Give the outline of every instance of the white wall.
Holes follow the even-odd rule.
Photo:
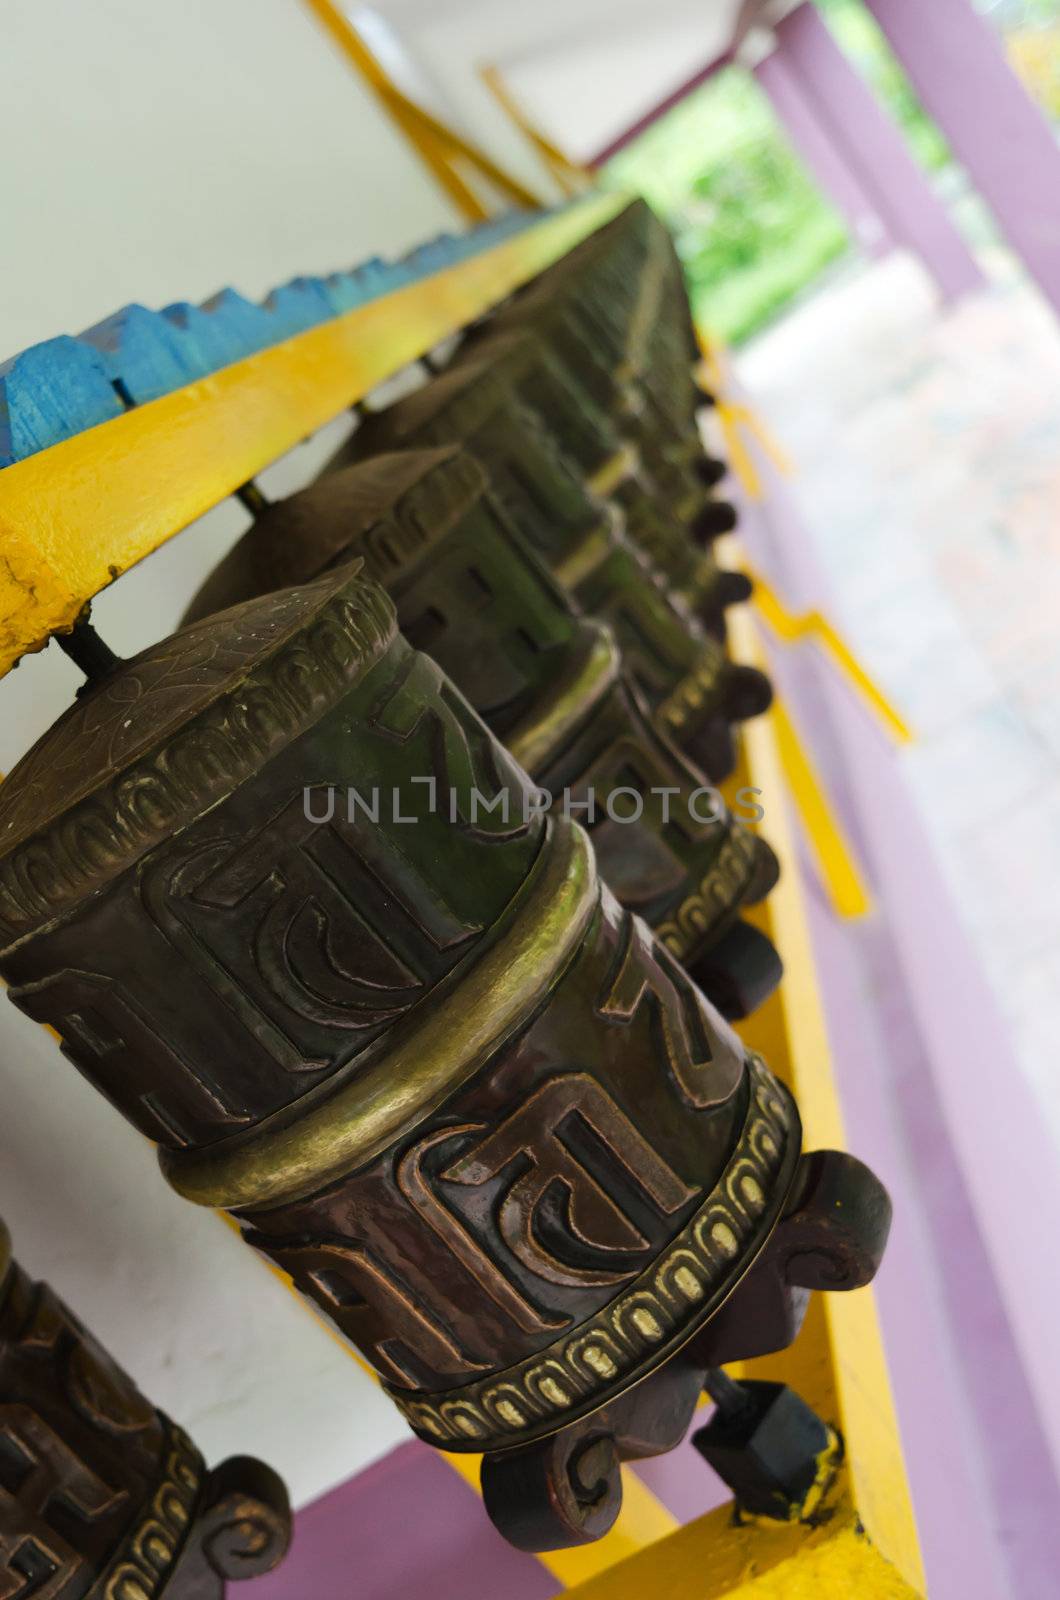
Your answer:
[[[714,29],[708,15],[678,16],[662,28],[648,18],[638,26],[610,33],[599,40],[573,42],[563,50],[538,54],[514,63],[507,75],[510,86],[536,125],[547,130],[564,151],[574,158],[586,162],[721,52],[726,34]]]
[[[0,301],[0,358],[58,332],[77,332],[132,299],[159,306],[176,299],[201,299],[228,282],[256,296],[295,273],[333,270],[372,252],[409,246],[451,224],[452,214],[440,191],[299,0],[1,0],[0,25],[0,230],[4,286]]]
[[[298,272],[328,269],[425,239],[453,221],[440,192],[296,0],[2,0],[0,10],[0,224],[3,258],[0,357],[60,331],[77,331],[133,298],[157,306],[176,298],[199,299],[229,281],[253,295]],[[332,1339],[215,1216],[187,1205],[166,1189],[150,1147],[62,1060],[50,1038],[0,1000],[0,1205],[26,1267],[51,1281],[156,1399],[190,1429],[212,1460],[232,1451],[257,1451],[284,1473],[299,1503],[321,1492],[408,1435],[396,1412]],[[117,651],[128,654],[171,630],[202,574],[246,524],[245,513],[229,501],[123,580],[98,602],[95,620]],[[0,770],[6,770],[67,704],[79,677],[54,645],[0,683]],[[304,482],[327,443],[301,447],[262,478],[275,494]]]

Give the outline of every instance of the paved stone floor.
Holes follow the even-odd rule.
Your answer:
[[[897,256],[837,279],[740,354],[740,376],[798,466],[794,490],[831,580],[836,621],[909,720],[918,737],[902,759],[960,909],[1013,1030],[1020,1059],[1060,1144],[1060,1079],[1054,1062],[1060,1029],[1060,326],[1042,300],[999,258],[991,289],[940,313],[927,280],[909,257]]]

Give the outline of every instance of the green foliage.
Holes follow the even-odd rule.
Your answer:
[[[841,221],[806,173],[777,125],[767,101],[752,77],[735,67],[717,76],[677,106],[606,167],[603,180],[611,185],[641,192],[672,227],[686,271],[696,312],[711,329],[733,343],[744,340],[767,323],[846,250],[849,242]],[[900,124],[916,156],[930,173],[946,166],[951,158],[945,139],[922,108],[910,84],[862,0],[816,0],[839,43]],[[1028,58],[1024,76],[1035,79],[1040,101],[1048,106],[1054,92],[1052,34],[1041,27],[1060,13],[1060,0],[975,0],[984,9],[1003,8],[993,20],[1010,29],[1034,23],[1040,31],[1022,53]]]
[[[687,275],[694,309],[705,325],[728,341],[740,342],[765,324],[848,246],[843,224],[818,191],[777,129],[770,107],[752,77],[735,69],[723,73],[685,100],[608,165],[605,176],[610,185],[640,191],[672,227]]]

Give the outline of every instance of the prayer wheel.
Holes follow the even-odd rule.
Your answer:
[[[694,433],[697,412],[705,401],[693,375],[701,353],[692,320],[684,277],[669,232],[644,202],[632,205],[611,222],[532,280],[506,307],[580,297],[618,378],[643,381],[657,389],[660,405],[672,415],[679,437]]]
[[[644,466],[671,510],[705,541],[721,533],[732,508],[720,513],[704,492],[717,471],[713,462],[705,456],[696,421],[697,410],[708,401],[694,382],[692,357],[683,331],[669,304],[662,306],[673,247],[657,235],[644,257],[631,262],[618,235],[603,241],[595,254],[560,261],[469,334],[464,353],[474,360],[477,344],[499,333],[526,332],[567,367],[573,379],[589,390],[598,406],[613,418],[623,437],[636,445]],[[687,299],[682,318],[687,325]]]
[[[624,443],[612,421],[544,346],[528,333],[510,332],[471,345],[476,364],[496,367],[552,438],[555,445],[591,495],[613,502],[621,510],[622,524],[633,546],[663,578],[668,592],[716,637],[725,639],[724,609],[749,597],[752,587],[744,575],[721,568],[711,553],[700,548],[687,527],[672,514],[631,443]],[[735,512],[717,501],[718,521],[735,527]]]
[[[837,1203],[828,1155],[804,1158],[792,1096],[742,1044],[657,939],[600,884],[588,838],[572,820],[537,812],[528,781],[435,665],[400,638],[386,594],[348,567],[196,624],[96,680],[0,786],[0,970],[18,1007],[59,1032],[66,1055],[131,1121],[157,1141],[166,1178],[187,1199],[224,1209],[365,1354],[419,1437],[449,1451],[482,1451],[489,1513],[514,1541],[537,1548],[596,1537],[617,1514],[619,1458],[666,1449],[691,1417],[703,1364],[787,1342],[798,1325],[806,1287],[867,1281],[883,1243],[882,1211]]]
[[[290,1515],[285,1488],[274,1472],[253,1458],[233,1457],[211,1472],[188,1436],[151,1403],[46,1284],[33,1282],[13,1258],[8,1233],[0,1220],[0,1595],[16,1600],[208,1600],[223,1600],[227,1579],[251,1579],[272,1570],[282,1560],[290,1538]]]
[[[782,975],[780,961],[767,937],[736,919],[742,906],[761,900],[776,881],[776,859],[764,841],[746,831],[680,752],[656,730],[624,674],[615,638],[607,628],[577,616],[541,564],[527,554],[477,461],[451,446],[434,452],[394,452],[338,472],[260,513],[254,526],[207,581],[185,619],[191,621],[289,585],[306,583],[354,557],[391,594],[404,637],[433,657],[542,790],[586,820],[605,880],[624,906],[642,915],[726,1016],[743,1016],[770,993]]]
[[[395,450],[431,448],[461,443],[484,465],[514,533],[531,555],[542,561],[581,610],[611,625],[631,676],[647,700],[657,727],[691,757],[713,782],[721,781],[731,772],[736,758],[731,725],[766,710],[772,697],[768,679],[756,669],[731,662],[721,644],[673,602],[661,580],[626,540],[619,513],[588,493],[534,413],[522,404],[496,364],[464,363],[392,405],[369,416],[328,465],[331,472]]]

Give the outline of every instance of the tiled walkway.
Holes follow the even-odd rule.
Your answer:
[[[1006,270],[992,289],[940,315],[928,283],[912,260],[898,255],[831,285],[740,355],[740,376],[798,465],[795,491],[832,582],[836,619],[916,730],[917,740],[902,759],[964,917],[1012,1027],[1020,1059],[1060,1145],[1060,1079],[1054,1063],[1060,1028],[1060,326],[1033,292]]]

